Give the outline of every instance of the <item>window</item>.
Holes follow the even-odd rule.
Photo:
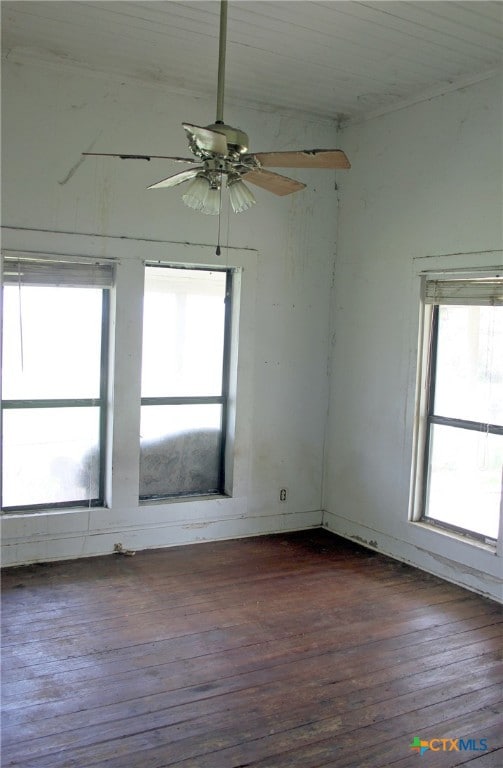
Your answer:
[[[104,460],[106,421],[109,291],[112,280],[112,267],[107,264],[82,264],[32,258],[7,257],[5,261],[3,296],[2,451],[2,509],[9,511],[37,508],[100,505],[104,502]]]
[[[428,522],[487,540],[497,540],[502,500],[503,458],[503,279],[493,275],[470,277],[461,275],[425,280],[425,293],[428,352],[426,388],[421,518]]]
[[[213,270],[170,267],[146,266],[145,278],[143,332],[140,449],[140,500],[184,495],[225,493],[224,465],[228,391],[232,272],[228,270]]]

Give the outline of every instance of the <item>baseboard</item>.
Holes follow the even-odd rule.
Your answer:
[[[315,511],[245,516],[226,516],[221,519],[178,520],[154,525],[139,524],[113,527],[105,530],[67,530],[60,534],[54,532],[23,534],[19,530],[10,534],[5,529],[2,541],[2,567],[6,567],[111,554],[118,543],[128,550],[144,550],[286,532],[322,527],[331,532],[380,553],[401,561],[503,604],[502,582],[495,574],[476,569],[470,564],[430,551],[425,547],[398,539],[332,513]],[[485,553],[493,569],[499,565],[498,559]],[[4,528],[9,528],[7,518],[3,519]]]
[[[99,531],[72,531],[61,535],[35,534],[24,536],[4,536],[2,542],[2,568],[41,562],[47,562],[103,555],[112,553],[116,544],[121,543],[124,548],[130,550],[141,550],[231,539],[301,530],[321,527],[322,510],[314,511],[264,515],[226,517],[218,520],[203,520],[179,521],[153,526],[132,525]]]
[[[491,566],[492,573],[475,569],[471,563],[461,562],[420,545],[398,539],[330,512],[324,511],[322,526],[329,531],[379,553],[410,565],[500,603],[503,603],[503,591],[501,578],[497,577],[497,563],[496,553],[483,552],[483,557]],[[438,544],[437,538],[437,545],[442,552],[442,543]]]

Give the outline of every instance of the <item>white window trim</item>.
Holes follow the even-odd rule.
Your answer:
[[[137,337],[137,349],[141,356],[143,281],[144,263],[177,266],[234,269],[233,304],[227,444],[225,496],[200,497],[200,501],[207,505],[209,517],[214,504],[227,504],[232,515],[233,499],[247,496],[250,479],[249,453],[245,447],[251,443],[253,427],[252,411],[250,404],[254,402],[253,387],[253,360],[258,262],[258,252],[251,248],[222,247],[220,256],[216,256],[215,245],[43,231],[4,227],[3,232],[3,248],[10,252],[42,254],[47,258],[64,256],[83,262],[96,260],[115,264],[115,288],[111,296],[110,373],[109,381],[110,401],[114,405],[109,410],[105,507],[93,507],[93,517],[103,512],[113,516],[115,510],[139,509],[139,428],[131,417],[130,398],[140,397],[140,368],[125,357],[117,358],[115,348],[130,340],[132,335]],[[162,513],[163,508],[194,501],[191,496],[148,502]],[[130,376],[132,368],[137,379],[126,395],[120,386],[120,381]],[[56,508],[43,510],[43,515],[62,512]],[[246,418],[239,403],[246,404]],[[80,507],[66,512],[82,513]],[[130,280],[134,272],[141,280]],[[130,264],[128,279],[124,273]],[[34,514],[28,510],[19,514]]]
[[[235,285],[240,270],[235,268],[229,269],[214,265],[211,269],[205,268],[204,273],[219,273],[225,275],[224,294],[231,303],[226,306],[223,321],[224,335],[222,355],[222,362],[225,361],[221,382],[222,411],[224,423],[224,428],[219,430],[219,440],[224,442],[220,444],[219,476],[224,479],[219,484],[219,491],[174,493],[167,491],[156,496],[140,496],[140,504],[155,502],[172,499],[180,500],[186,497],[200,497],[231,496],[232,483],[228,481],[227,470],[232,471],[232,462],[229,456],[228,440],[232,439],[235,423],[230,424],[228,419],[230,392],[235,388],[236,382],[231,367],[233,351],[233,338],[235,351],[237,355],[237,340],[233,333],[232,325],[233,313],[233,301],[238,299],[239,292]],[[179,265],[165,264],[166,271],[164,275],[157,274],[157,278],[169,285],[181,285],[186,294],[190,289],[190,284],[180,279],[182,275],[174,275],[175,270],[183,274],[187,269],[181,269]],[[144,399],[153,400],[163,400],[162,396],[146,397],[142,395],[140,408],[144,408]],[[147,262],[145,266],[145,278],[149,267],[158,267],[159,263],[151,264]],[[212,287],[212,295],[219,296],[222,289]],[[230,293],[227,295],[229,275],[231,277],[230,284]],[[189,394],[187,401],[191,400]]]
[[[413,258],[413,294],[419,307],[415,378],[415,396],[410,491],[408,517],[409,523],[423,527],[441,536],[445,536],[503,555],[503,507],[500,513],[500,521],[498,541],[495,546],[463,533],[436,526],[422,519],[423,508],[424,472],[424,450],[427,431],[426,424],[429,352],[425,337],[429,331],[434,304],[425,302],[424,289],[426,280],[435,278],[442,279],[481,276],[493,276],[501,273],[503,269],[503,251],[493,251]]]
[[[102,318],[101,341],[104,346],[101,351],[100,374],[100,392],[94,403],[100,406],[99,447],[99,465],[98,498],[87,498],[69,501],[15,505],[2,507],[0,511],[0,515],[14,515],[37,514],[54,509],[60,512],[67,509],[107,508],[107,473],[106,460],[108,448],[108,427],[110,419],[108,404],[109,400],[109,348],[111,329],[110,310],[110,300],[113,293],[114,283],[115,259],[102,259],[57,253],[49,253],[1,248],[1,286],[28,287],[33,286],[67,288],[84,288],[107,289],[108,295],[102,299]],[[70,407],[76,400],[68,397],[55,397],[53,405],[47,407],[62,408],[65,401]],[[38,399],[20,397],[17,410],[28,407],[25,404]],[[2,409],[7,408],[9,402],[2,399]],[[3,442],[0,448],[0,454],[3,453]],[[45,397],[37,400],[44,401]]]

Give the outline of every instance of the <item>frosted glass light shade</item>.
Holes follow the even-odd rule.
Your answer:
[[[203,170],[191,183],[182,197],[183,203],[195,210],[210,215],[219,215],[221,206],[221,179],[208,178]],[[254,195],[236,173],[227,185],[232,209],[236,214],[246,210],[256,203]]]
[[[203,210],[207,198],[210,191],[210,184],[207,178],[203,176],[196,176],[182,196],[182,200],[187,206],[199,211]]]
[[[242,180],[239,179],[231,182],[228,186],[231,205],[234,212],[237,213],[242,212],[248,209],[253,205],[256,204],[256,200],[253,194],[244,183]]]
[[[211,187],[208,192],[203,205],[200,210],[204,213],[211,215],[215,215],[219,214],[220,210],[220,189]]]

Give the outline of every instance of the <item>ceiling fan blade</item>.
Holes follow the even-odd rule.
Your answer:
[[[199,167],[184,171],[169,177],[154,184],[150,185],[147,189],[155,189],[172,187],[194,178],[200,170],[203,170],[204,166],[197,166]]]
[[[89,156],[93,156],[116,157],[122,159],[138,159],[150,161],[152,159],[165,159],[177,162],[189,164],[194,164],[200,161],[191,158],[187,158],[172,156],[145,155],[133,154],[103,153],[89,152],[83,152],[82,155]]]
[[[306,185],[300,182],[264,169],[255,169],[245,173],[242,177],[244,180],[269,191],[277,195],[282,196],[290,194],[304,189]]]
[[[262,166],[269,167],[300,168],[347,169],[351,167],[348,159],[345,153],[341,150],[334,149],[330,150],[318,149],[280,152],[255,153],[250,157],[254,157],[259,161]]]
[[[194,141],[198,147],[202,150],[224,155],[228,154],[228,148],[226,136],[222,133],[217,132],[204,127],[197,126],[190,124],[182,123],[183,127],[187,134],[190,140]]]

